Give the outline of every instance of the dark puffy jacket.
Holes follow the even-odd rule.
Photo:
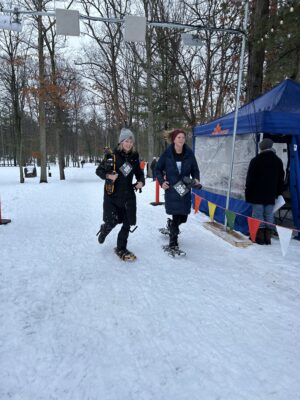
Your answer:
[[[174,144],[171,144],[160,157],[156,166],[156,176],[161,186],[166,179],[169,183],[171,188],[165,191],[165,205],[167,214],[172,215],[188,215],[191,210],[191,191],[182,197],[177,192],[173,187],[174,185],[184,177],[190,177],[200,180],[200,174],[196,159],[191,149],[186,145],[184,145],[183,152],[183,157],[181,173],[179,174],[174,155]]]
[[[282,160],[271,150],[267,150],[262,152],[252,159],[249,165],[246,181],[245,195],[246,201],[250,203],[267,205],[274,204],[277,196],[283,193],[284,181],[284,172]]]
[[[133,185],[133,177],[135,176],[137,181],[139,181],[145,184],[144,172],[140,169],[139,158],[139,154],[136,152],[132,152],[126,153],[123,151],[117,149],[112,153],[115,157],[115,170],[118,174],[118,178],[116,180],[114,184],[114,189],[113,193],[109,195],[104,190],[104,199],[111,200],[120,207],[124,206],[126,200],[131,198],[135,198],[135,193]],[[108,172],[105,167],[106,159],[111,155],[107,154],[104,159],[99,165],[96,170],[96,174],[101,178],[105,180]],[[125,162],[129,163],[132,167],[131,172],[126,176],[124,176],[120,169]]]

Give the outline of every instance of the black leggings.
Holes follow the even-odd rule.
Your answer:
[[[127,245],[128,238],[130,230],[130,225],[126,214],[124,215],[123,224],[120,231],[119,231],[117,239],[117,248],[122,250],[126,249]]]
[[[187,215],[173,215],[172,217],[171,230],[171,234],[175,235],[176,237],[179,233],[179,225],[186,222],[188,217]]]
[[[176,225],[178,227],[180,224],[185,223],[186,223],[187,219],[188,219],[188,215],[174,215],[172,216],[173,224]]]
[[[105,198],[104,203],[103,218],[104,222],[109,228],[109,233],[117,224],[122,224],[121,228],[118,234],[117,241],[117,248],[121,250],[125,250],[126,248],[130,230],[130,226],[136,224],[136,203],[135,196],[131,198],[126,200],[122,206],[117,202],[110,198]]]

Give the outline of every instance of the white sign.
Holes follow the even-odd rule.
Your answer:
[[[2,15],[1,17],[0,15],[0,29],[8,29],[6,30],[21,32],[22,30],[22,24],[19,22],[12,22],[12,20],[11,16],[6,15]]]
[[[203,42],[201,41],[203,40],[196,35],[194,34],[183,33],[182,35],[181,33],[181,38],[183,42],[184,45],[191,46],[201,46]]]
[[[145,42],[146,28],[146,22],[147,22],[145,17],[138,16],[134,16],[126,15],[125,18],[125,27],[124,40],[127,42]]]
[[[80,36],[80,27],[79,20],[80,16],[79,11],[75,10],[59,9],[55,9],[56,15],[56,29],[57,35],[74,36]]]

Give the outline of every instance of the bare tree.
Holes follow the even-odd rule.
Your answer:
[[[25,101],[24,91],[27,81],[26,63],[28,56],[28,46],[24,46],[22,42],[21,36],[17,33],[10,31],[4,31],[1,36],[2,50],[1,62],[3,67],[0,72],[0,78],[9,95],[10,100],[12,105],[13,123],[16,141],[16,155],[20,173],[20,183],[24,183],[24,176],[23,171],[24,157],[22,123]]]
[[[265,57],[265,43],[264,39],[266,34],[267,26],[267,22],[269,14],[269,0],[254,0],[252,4],[250,28],[250,37],[248,43],[248,55],[249,59],[248,63],[247,86],[247,100],[250,101],[262,93],[263,75],[263,68]]]
[[[87,35],[93,39],[93,45],[85,49],[85,59],[90,61],[83,63],[86,67],[86,77],[91,81],[92,89],[103,95],[103,103],[110,101],[112,128],[116,131],[126,123],[126,117],[120,99],[120,79],[118,66],[121,50],[122,33],[120,24],[111,24],[105,21],[100,27],[90,20],[86,23]],[[82,0],[81,2],[87,15],[92,15],[96,12],[100,17],[121,18],[127,13],[128,1],[113,1],[105,0],[90,1]],[[115,139],[117,139],[117,133],[115,133]]]

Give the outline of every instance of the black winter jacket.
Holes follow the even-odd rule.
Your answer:
[[[104,191],[104,199],[110,199],[114,201],[114,203],[121,207],[124,206],[126,200],[130,198],[135,198],[135,193],[133,185],[133,178],[135,175],[137,182],[139,181],[145,184],[144,172],[140,169],[139,158],[139,154],[136,152],[132,152],[126,153],[121,150],[115,149],[112,154],[115,155],[115,170],[118,176],[114,184],[114,189],[113,193],[109,195]],[[110,156],[106,155],[103,160],[96,169],[96,173],[100,178],[105,180],[108,172],[105,166],[107,158]],[[120,169],[126,162],[130,164],[132,168],[131,172],[126,176],[122,173]]]
[[[277,197],[283,193],[284,177],[284,172],[282,160],[277,156],[273,150],[265,150],[252,159],[249,165],[246,181],[245,195],[246,201],[250,203],[267,205],[274,204]]]
[[[176,163],[174,153],[174,144],[171,144],[160,157],[156,166],[156,176],[161,186],[164,181],[164,176],[165,176],[171,187],[165,191],[165,201],[166,213],[170,215],[189,215],[191,208],[191,191],[182,197],[176,191],[173,186],[184,177],[190,177],[200,180],[200,174],[196,159],[191,149],[185,144],[183,150],[184,153],[182,162],[181,173],[179,173]]]

